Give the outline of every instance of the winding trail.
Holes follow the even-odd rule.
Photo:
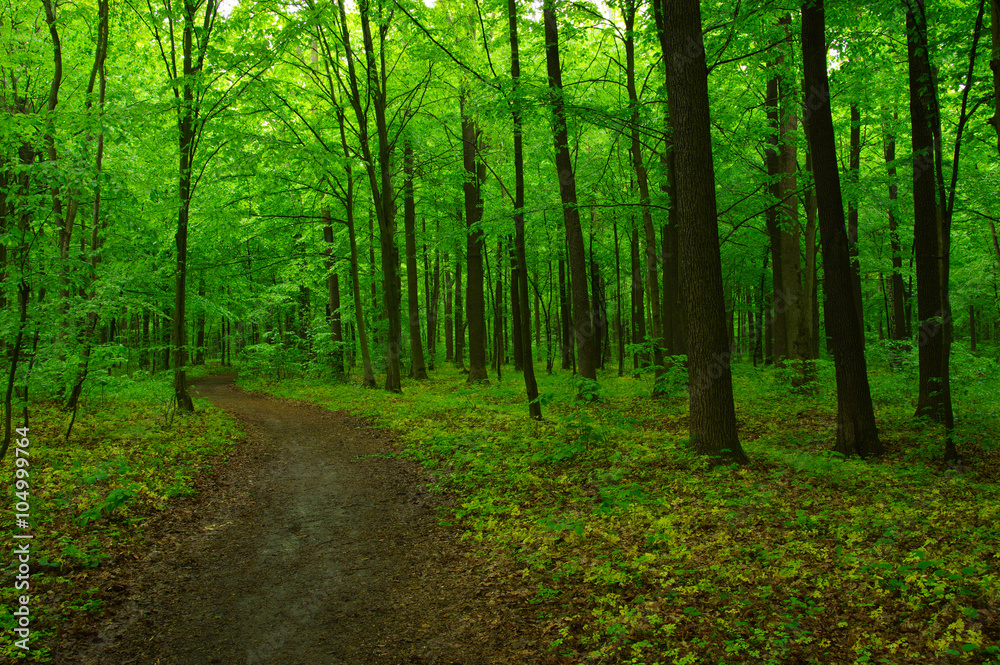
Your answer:
[[[433,498],[421,489],[421,473],[408,462],[380,455],[389,451],[390,437],[348,414],[240,391],[233,386],[231,375],[197,381],[193,389],[240,420],[248,434],[245,448],[217,469],[215,488],[192,504],[190,517],[162,533],[127,583],[126,599],[115,619],[102,628],[97,642],[76,655],[80,663],[107,665],[207,665],[419,663],[464,665],[539,662],[524,597],[508,590],[490,563],[475,559],[464,550],[456,533],[439,528],[432,512]]]

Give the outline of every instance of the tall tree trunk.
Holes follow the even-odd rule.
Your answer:
[[[792,381],[794,386],[803,386],[815,378],[814,363],[809,362],[812,358],[809,325],[810,312],[807,299],[803,298],[803,287],[801,263],[801,230],[797,184],[797,159],[796,136],[798,132],[799,85],[795,76],[788,70],[787,61],[794,62],[790,30],[792,21],[790,13],[779,19],[779,24],[786,32],[788,39],[778,60],[780,72],[779,93],[780,123],[778,153],[778,169],[780,173],[778,218],[781,266],[782,300],[786,340],[785,349],[787,357],[798,371]]]
[[[401,342],[400,300],[398,267],[399,260],[395,237],[395,207],[391,179],[391,153],[386,116],[388,100],[386,65],[384,54],[387,26],[380,15],[378,54],[375,49],[370,20],[371,0],[366,0],[359,5],[367,73],[368,77],[367,98],[371,104],[365,104],[358,85],[344,4],[343,0],[338,1],[342,37],[348,68],[349,100],[355,112],[359,130],[359,141],[368,177],[375,215],[379,228],[384,305],[387,319],[387,360],[385,390],[401,392],[400,360]],[[376,128],[377,160],[371,149],[368,112],[369,105],[374,111]]]
[[[440,300],[441,283],[440,264],[440,251],[435,247],[430,284],[427,290],[427,329],[428,369],[433,370],[435,366],[438,338],[438,316]],[[425,274],[427,269],[427,246],[425,241],[424,249],[425,259]],[[435,221],[438,232],[439,230],[439,222]]]
[[[331,341],[334,346],[331,360],[331,364],[334,378],[339,378],[343,376],[345,364],[344,344],[340,306],[340,294],[339,275],[335,267],[333,252],[334,235],[329,208],[323,208],[324,226],[324,240],[326,244],[325,255],[325,265],[327,272],[327,319],[331,334]]]
[[[446,353],[446,361],[450,361],[454,359],[454,328],[452,308],[453,296],[453,272],[447,269],[449,265],[449,256],[446,251],[443,256],[443,262],[446,267],[444,274],[444,330]]]
[[[559,292],[560,310],[561,369],[570,370],[572,366],[572,359],[573,351],[571,339],[570,312],[570,304],[568,290],[566,282],[565,262],[561,257],[558,261]]]
[[[413,153],[411,144],[407,141],[404,146],[404,225],[408,297],[409,331],[412,362],[411,377],[417,380],[424,380],[428,378],[426,369],[421,336],[419,299],[419,284],[417,272],[415,225],[415,205],[413,191]]]
[[[994,96],[994,115],[988,122],[993,126],[997,136],[997,144],[998,154],[1000,154],[1000,0],[991,0],[991,28],[992,46],[990,67],[993,74]],[[996,232],[992,222],[990,224],[994,239],[996,244]]]
[[[511,320],[514,333],[512,337],[514,364],[515,371],[523,371],[523,345],[520,332],[522,325],[529,325],[529,321],[522,322],[520,308],[520,285],[518,261],[514,243],[509,241],[510,275],[510,286],[509,290],[511,301]]]
[[[195,324],[196,332],[195,357],[194,364],[199,365],[205,364],[205,339],[206,317],[204,306],[204,301],[206,294],[206,290],[204,274],[202,272],[199,276],[198,288],[199,306]]]
[[[805,193],[804,204],[807,221],[804,235],[805,251],[805,275],[803,285],[804,296],[808,304],[802,306],[803,316],[807,317],[810,340],[810,358],[817,359],[820,353],[819,336],[820,332],[819,315],[817,243],[817,218],[818,206],[813,179],[812,151],[807,148],[806,163],[806,170],[811,182]],[[803,126],[808,136],[808,130],[807,123],[803,120]]]
[[[618,231],[617,222],[613,220],[613,231],[615,254],[615,274],[616,278],[615,295],[615,328],[617,339],[618,375],[621,378],[624,374],[625,338],[621,316],[623,304],[622,295],[620,257],[619,236]]]
[[[647,173],[641,153],[639,103],[635,78],[635,52],[634,25],[636,10],[635,0],[622,0],[621,7],[625,24],[624,42],[626,55],[626,84],[631,112],[629,124],[630,134],[630,154],[638,188],[640,208],[645,239],[646,275],[646,290],[649,295],[651,314],[651,327],[650,334],[653,340],[653,360],[655,374],[653,396],[662,395],[662,384],[656,381],[664,372],[663,349],[665,343],[658,273],[658,255],[654,225],[650,205],[650,196]]]
[[[910,89],[911,138],[914,161],[912,182],[914,203],[914,246],[917,286],[917,313],[920,326],[918,343],[919,365],[919,389],[916,415],[930,417],[942,423],[949,419],[951,411],[950,388],[943,374],[945,349],[944,320],[941,226],[943,212],[936,201],[934,127],[937,105],[936,90],[928,54],[923,50],[927,48],[926,21],[922,0],[908,1],[906,19]]]
[[[455,280],[454,312],[455,320],[455,341],[454,358],[455,366],[461,371],[465,371],[464,363],[465,331],[466,325],[464,320],[462,286],[462,266],[460,252],[456,257]]]
[[[577,373],[585,379],[596,380],[595,354],[593,350],[597,340],[587,289],[586,256],[577,198],[575,177],[568,142],[568,134],[562,85],[557,22],[553,0],[544,0],[543,8],[548,84],[551,98],[556,167],[562,204],[571,281],[574,337],[576,344]]]
[[[644,294],[645,290],[640,257],[639,233],[637,229],[633,229],[630,240],[630,251],[632,278],[631,283],[631,315],[632,341],[633,345],[640,345],[645,343],[646,334]],[[639,369],[649,365],[649,355],[644,352],[636,352],[633,356],[633,369]]]
[[[748,461],[738,439],[726,329],[721,262],[719,247],[708,89],[708,77],[698,0],[665,1],[663,11],[666,52],[676,54],[675,58],[667,62],[668,102],[673,131],[676,171],[676,202],[680,223],[681,262],[684,275],[684,298],[687,311],[690,384],[690,435],[693,446],[700,453],[744,463]]]
[[[861,146],[860,140],[861,132],[861,120],[859,106],[855,103],[850,105],[850,118],[851,122],[848,178],[850,183],[850,190],[851,194],[848,200],[848,233],[849,251],[851,258],[852,280],[855,304],[858,310],[857,314],[863,336],[865,331],[864,320],[863,294],[861,287],[859,252],[858,244],[859,198],[858,190]]]
[[[486,357],[487,331],[486,333],[483,263],[483,233],[479,223],[482,217],[483,203],[481,187],[485,174],[485,169],[478,157],[480,134],[476,122],[466,112],[466,103],[463,96],[460,100],[462,119],[463,162],[466,173],[463,185],[467,234],[466,263],[467,271],[465,316],[468,323],[469,355],[469,375],[466,382],[475,383],[488,381]]]
[[[827,50],[825,38],[825,16],[823,0],[816,0],[802,5],[802,47],[806,89],[809,93],[806,106],[811,112],[808,130],[815,177],[825,279],[825,320],[832,337],[838,400],[838,423],[835,449],[842,454],[866,457],[880,455],[883,451],[874,416],[864,352],[864,339],[861,333],[852,287],[849,251],[832,119],[831,100],[827,69]]]
[[[345,158],[345,171],[346,189],[344,193],[345,221],[348,231],[350,251],[350,269],[354,308],[355,329],[362,356],[362,386],[366,388],[376,388],[376,383],[371,359],[367,325],[365,320],[361,295],[359,250],[357,245],[354,198],[354,179],[350,146],[347,141],[345,112],[343,108],[335,102],[341,145]],[[374,265],[373,256],[370,261],[370,265]]]
[[[781,163],[779,152],[779,144],[781,136],[781,122],[779,104],[781,76],[777,70],[783,65],[785,56],[779,56],[774,65],[776,71],[767,82],[765,102],[770,129],[765,150],[765,159],[772,205],[766,211],[766,228],[771,251],[772,281],[771,315],[772,359],[775,365],[781,366],[787,356],[787,341],[788,337],[785,316],[786,310],[782,270],[783,266],[781,255],[780,211],[782,206]]]
[[[542,415],[537,386],[534,372],[528,299],[528,291],[524,210],[525,196],[521,109],[518,98],[520,78],[519,42],[517,24],[517,12],[515,0],[507,0],[507,7],[511,53],[511,73],[513,84],[513,96],[512,113],[514,129],[513,138],[515,177],[515,196],[513,218],[515,230],[515,255],[517,266],[517,299],[515,306],[520,313],[519,319],[520,325],[514,334],[520,336],[521,343],[523,372],[530,418],[541,419]],[[536,329],[538,316],[536,299]]]
[[[897,171],[895,163],[896,157],[896,138],[894,133],[887,133],[884,153],[889,179],[889,198],[888,223],[890,239],[892,270],[890,281],[890,287],[892,307],[891,329],[890,336],[893,340],[906,340],[905,309],[905,288],[902,277],[902,255],[897,220],[895,214],[895,208],[898,197],[898,188],[896,183]],[[893,114],[894,121],[897,114]]]

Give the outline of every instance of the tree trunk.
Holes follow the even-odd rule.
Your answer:
[[[885,150],[885,159],[890,182],[889,187],[889,198],[888,221],[891,251],[892,271],[890,279],[890,287],[892,307],[891,329],[890,336],[893,340],[906,340],[905,309],[905,288],[902,277],[902,255],[895,210],[896,202],[898,197],[896,180],[897,172],[895,164],[896,139],[894,133],[888,133],[886,137]],[[896,114],[892,116],[895,121]]]
[[[618,371],[618,376],[622,377],[624,373],[625,339],[621,316],[623,304],[622,299],[620,256],[619,238],[617,222],[613,221],[613,231],[615,254],[615,274],[616,278],[615,297],[615,328],[617,339]]]
[[[204,308],[204,300],[206,295],[204,274],[199,274],[198,295],[200,300],[198,314],[196,318],[196,334],[195,357],[194,364],[201,365],[205,364],[205,338],[206,316]]]
[[[642,267],[640,262],[639,237],[637,229],[633,229],[630,240],[630,252],[632,276],[631,285],[631,306],[632,340],[633,345],[641,345],[645,343],[646,333],[645,315],[644,286],[642,274]],[[636,352],[633,356],[633,369],[637,370],[649,365],[649,355],[644,352]]]
[[[330,217],[329,209],[325,207],[323,211],[324,221],[324,238],[327,247],[326,254],[327,284],[327,314],[333,348],[331,363],[334,378],[339,378],[343,376],[345,363],[344,345],[340,307],[340,296],[339,275],[336,269],[332,251],[334,239],[332,223]]]
[[[428,378],[426,369],[421,336],[419,299],[419,284],[417,272],[415,225],[415,207],[413,191],[413,153],[411,144],[407,141],[404,146],[404,225],[408,297],[409,330],[412,364],[410,377],[420,381]]]
[[[782,293],[781,304],[784,310],[785,350],[787,357],[798,371],[792,381],[793,386],[799,387],[811,382],[815,377],[814,363],[809,362],[812,358],[809,325],[808,299],[804,299],[801,263],[801,229],[797,188],[797,159],[796,136],[798,129],[799,88],[796,77],[786,70],[786,49],[791,55],[791,15],[787,14],[778,21],[789,37],[778,60],[781,77],[779,87],[780,124],[778,154],[778,169],[780,174],[778,219],[781,267],[780,272]],[[795,57],[788,57],[793,63]]]
[[[883,451],[875,420],[868,381],[863,339],[853,294],[849,251],[832,119],[831,100],[827,69],[827,50],[825,38],[825,14],[822,0],[816,0],[802,5],[802,46],[806,88],[809,93],[806,104],[811,114],[808,126],[810,148],[813,158],[825,279],[825,321],[832,338],[838,399],[838,423],[835,450],[846,455],[857,455],[863,458],[880,455]]]
[[[851,258],[852,280],[855,303],[858,311],[857,316],[861,326],[862,336],[865,331],[864,318],[863,295],[861,285],[858,240],[858,223],[859,219],[858,200],[859,175],[861,147],[860,140],[861,133],[860,129],[861,121],[859,106],[855,103],[850,105],[850,118],[851,122],[850,135],[849,168],[848,176],[851,194],[848,201],[848,233],[849,251]]]
[[[721,263],[719,247],[708,89],[708,78],[698,0],[676,0],[663,3],[664,49],[676,56],[667,63],[668,101],[674,141],[675,174],[685,306],[687,310],[689,371],[691,379],[689,394],[691,443],[699,453],[725,458],[740,463],[749,462],[738,440],[726,328]]]
[[[805,193],[804,204],[807,220],[804,237],[805,247],[805,260],[804,297],[809,305],[802,305],[803,316],[807,318],[810,341],[810,358],[817,359],[820,352],[819,337],[820,333],[819,316],[817,246],[816,242],[818,205],[814,186],[810,185]],[[806,162],[806,170],[809,177],[813,178],[812,155],[811,150],[807,149]],[[808,125],[803,122],[804,128],[808,136]]]
[[[517,266],[517,299],[514,305],[520,313],[520,325],[514,334],[520,336],[521,343],[523,372],[530,417],[536,419],[542,419],[541,406],[534,372],[530,324],[525,237],[525,224],[523,208],[525,204],[522,129],[521,111],[518,99],[520,76],[519,44],[517,26],[517,12],[515,0],[507,0],[507,7],[511,53],[511,68],[514,102],[512,106],[515,179],[515,196],[513,218],[515,230],[515,255]],[[536,328],[538,318],[536,301]]]
[[[387,360],[385,389],[392,392],[401,392],[400,360],[401,342],[400,300],[398,267],[399,259],[395,239],[395,207],[391,179],[391,154],[386,116],[388,100],[386,64],[384,54],[387,25],[383,23],[378,24],[380,49],[376,55],[369,16],[371,8],[369,1],[359,4],[367,74],[370,82],[367,91],[367,105],[359,89],[343,0],[339,0],[340,23],[348,68],[349,97],[358,123],[360,145],[369,183],[375,215],[379,228],[384,303],[387,317]],[[377,142],[377,161],[371,147],[368,126],[368,106],[374,110]]]
[[[768,81],[766,89],[765,105],[767,109],[767,116],[771,131],[768,136],[765,152],[765,159],[769,183],[768,188],[772,201],[766,213],[766,228],[771,251],[772,279],[772,289],[771,308],[772,362],[780,367],[787,356],[787,341],[788,337],[785,316],[786,310],[782,270],[780,219],[780,211],[782,206],[781,165],[779,154],[779,144],[781,136],[781,124],[779,104],[780,88],[780,74],[776,72]],[[775,69],[781,67],[784,59],[780,55],[774,65]]]
[[[350,271],[354,304],[355,328],[362,357],[362,387],[374,388],[376,384],[371,360],[367,326],[365,322],[361,292],[359,265],[360,265],[355,226],[354,187],[353,167],[351,165],[351,152],[347,141],[344,110],[338,105],[336,111],[342,148],[345,158],[346,191],[344,197],[344,202],[350,249]],[[372,257],[370,265],[375,265]]]
[[[465,331],[465,325],[463,311],[462,278],[462,265],[460,255],[456,257],[455,280],[455,298],[454,300],[455,334],[454,360],[456,368],[462,371],[466,371],[464,365]]]
[[[993,74],[994,96],[994,115],[988,122],[993,126],[997,136],[997,144],[998,154],[1000,154],[1000,0],[991,0],[991,25],[992,49],[990,67]],[[991,221],[991,230],[993,230],[994,243],[996,243],[996,233]],[[1000,250],[997,255],[1000,256]]]
[[[943,424],[951,419],[950,387],[944,374],[946,349],[944,332],[945,320],[942,265],[942,212],[938,205],[935,180],[935,124],[938,120],[936,90],[927,49],[926,19],[922,0],[914,0],[909,5],[906,18],[910,88],[911,136],[913,154],[914,246],[917,286],[917,313],[920,326],[918,343],[919,371],[919,389],[916,415],[929,417]]]
[[[488,381],[486,358],[486,347],[487,343],[483,283],[483,233],[479,223],[482,217],[483,205],[481,187],[485,174],[485,170],[477,155],[480,133],[475,122],[465,111],[464,96],[460,101],[462,116],[463,162],[466,173],[463,185],[467,234],[466,261],[467,272],[465,316],[468,323],[469,355],[469,375],[466,382],[475,383]]]
[[[561,257],[558,261],[559,292],[560,308],[560,328],[561,368],[565,370],[570,370],[572,366],[572,356],[573,352],[571,340],[570,313],[570,305],[567,285],[566,283],[565,262]]]
[[[562,204],[571,280],[574,335],[575,339],[577,371],[582,378],[596,381],[596,369],[593,349],[597,339],[592,320],[593,316],[587,292],[586,257],[577,198],[575,177],[568,142],[568,133],[564,105],[557,23],[553,0],[545,0],[543,7],[548,83],[551,97],[556,167]]]
[[[454,360],[454,328],[452,307],[453,299],[453,281],[452,272],[446,268],[444,272],[444,329],[446,353],[445,361],[450,361]],[[447,252],[443,256],[443,262],[445,266],[449,266],[449,256]]]

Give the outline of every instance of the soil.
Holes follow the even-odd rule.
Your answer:
[[[87,665],[262,665],[404,663],[441,664],[548,663],[527,590],[517,588],[506,563],[478,558],[466,549],[458,531],[439,526],[434,507],[442,500],[425,489],[428,478],[412,463],[387,455],[395,450],[392,437],[351,415],[236,389],[232,376],[213,376],[195,383],[192,389],[239,419],[248,435],[202,485],[197,495],[185,499],[150,531],[150,549],[141,560],[112,569],[104,586],[119,592],[101,625],[80,626],[64,635],[54,662]]]

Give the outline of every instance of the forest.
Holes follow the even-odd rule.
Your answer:
[[[1000,663],[1000,0],[29,0],[0,3],[1,659],[52,662]],[[372,532],[411,534],[438,575],[451,575],[429,543],[461,559],[475,630],[446,647],[417,630],[418,619],[386,611],[377,631],[340,625],[313,607],[277,636],[262,628],[208,660],[208,644],[139,640],[162,632],[147,614],[125,626],[125,609],[146,606],[155,586],[187,578],[150,553],[204,547],[202,578],[260,577],[248,566],[224,570],[211,533],[278,510],[264,470],[281,458],[291,484],[321,468],[366,469],[376,481],[315,476],[329,504],[375,505],[401,486],[424,513],[348,513],[353,524],[373,519]],[[228,639],[241,629],[238,612],[216,598],[203,621]],[[309,656],[320,630],[343,631],[347,651]],[[456,610],[439,606],[426,633],[455,634]],[[250,521],[236,542],[247,562],[264,550]],[[325,559],[293,559],[310,572],[299,583],[330,599],[314,572]],[[288,520],[332,521],[315,501]],[[316,543],[286,556],[333,557]],[[392,559],[372,535],[370,557]]]

